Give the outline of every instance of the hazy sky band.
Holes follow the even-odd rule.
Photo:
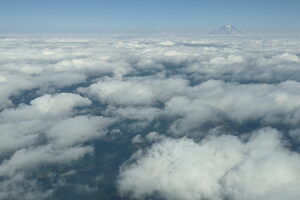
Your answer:
[[[300,1],[296,0],[223,0],[153,0],[149,1],[145,0],[0,0],[0,32],[91,32],[114,31],[208,31],[225,24],[232,24],[248,32],[300,32],[300,27],[299,21],[300,17]]]

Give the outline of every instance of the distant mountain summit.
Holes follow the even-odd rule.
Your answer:
[[[210,33],[213,34],[220,34],[233,35],[242,34],[242,31],[241,31],[232,25],[224,25],[215,30]]]

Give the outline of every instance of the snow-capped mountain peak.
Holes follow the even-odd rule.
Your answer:
[[[210,33],[214,34],[241,34],[242,32],[238,29],[232,25],[228,24],[226,25],[224,25],[215,30]]]

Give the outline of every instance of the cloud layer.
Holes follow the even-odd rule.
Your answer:
[[[299,199],[300,105],[300,44],[299,35],[267,35],[217,36],[196,34],[110,35],[67,36],[63,35],[7,35],[0,38],[0,137],[0,199],[100,199],[132,198],[173,199],[237,199],[241,200],[262,199],[274,200],[281,199]]]

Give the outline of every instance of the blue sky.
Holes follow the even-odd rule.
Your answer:
[[[0,32],[101,32],[144,31],[208,31],[225,24],[232,24],[243,30],[253,32],[300,32],[300,0],[96,0],[0,0]]]

